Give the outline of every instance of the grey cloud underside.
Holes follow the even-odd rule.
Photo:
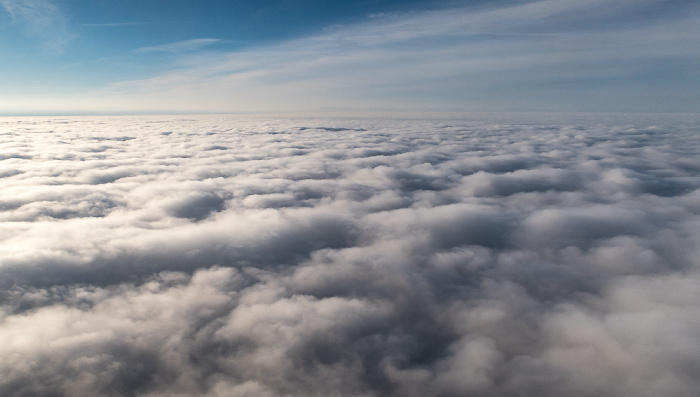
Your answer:
[[[292,119],[217,117],[28,118],[0,120],[0,357],[0,394],[18,396],[648,396],[696,396],[700,390],[700,251],[700,137],[697,116],[501,116],[446,120]]]

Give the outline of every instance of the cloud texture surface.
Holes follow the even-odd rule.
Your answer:
[[[504,116],[437,120],[228,117],[2,118],[0,124],[0,394],[17,396],[550,396],[695,396],[700,390],[700,139],[697,116]]]

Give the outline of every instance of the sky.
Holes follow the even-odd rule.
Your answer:
[[[700,50],[700,4],[690,0],[517,0],[489,1],[293,0],[235,1],[0,0],[0,114],[111,113],[400,111],[582,111],[653,112],[697,112],[700,104]]]

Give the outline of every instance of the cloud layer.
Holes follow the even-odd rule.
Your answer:
[[[700,276],[698,269],[700,238],[700,139],[697,116],[481,116],[457,119],[379,119],[236,117],[4,118],[0,122],[0,289],[0,395],[99,396],[465,396],[695,396],[700,390]]]

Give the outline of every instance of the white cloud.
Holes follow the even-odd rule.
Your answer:
[[[697,395],[700,348],[698,247],[700,240],[698,156],[700,151],[697,116],[502,114],[450,119],[286,118],[263,116],[1,118],[0,123],[0,161],[7,172],[0,181],[0,395],[138,395],[142,396],[307,395],[429,396],[475,394],[490,396],[535,395]]]

